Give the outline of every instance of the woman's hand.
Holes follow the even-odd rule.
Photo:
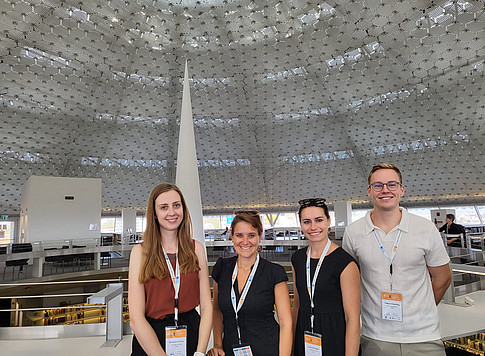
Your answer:
[[[216,347],[214,347],[210,349],[207,354],[209,356],[225,356],[225,354],[222,348]]]

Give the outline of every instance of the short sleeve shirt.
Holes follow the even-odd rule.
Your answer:
[[[430,275],[427,266],[436,267],[448,264],[450,260],[439,232],[431,221],[416,215],[408,213],[406,209],[401,208],[402,216],[400,223],[387,234],[372,223],[371,216],[372,211],[346,228],[343,239],[343,248],[357,260],[361,269],[362,291],[362,334],[370,338],[390,342],[410,343],[436,340],[441,338],[439,327],[438,311],[435,304]],[[387,251],[392,251],[392,246],[400,230],[402,235],[393,263],[393,291],[402,293],[403,309],[403,322],[381,320],[381,293],[390,290],[390,276],[389,267],[390,263],[379,248],[374,235],[374,231],[379,237]]]

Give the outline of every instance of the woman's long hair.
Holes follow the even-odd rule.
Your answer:
[[[147,225],[143,237],[143,254],[139,278],[139,282],[143,283],[153,278],[162,279],[169,275],[162,248],[162,238],[159,224],[156,217],[155,208],[155,201],[160,194],[170,191],[175,191],[180,195],[183,211],[183,218],[178,228],[177,234],[178,246],[178,257],[181,273],[197,272],[200,270],[199,263],[194,247],[192,237],[192,224],[189,212],[184,198],[181,191],[175,184],[163,183],[154,188],[151,193],[148,202],[146,214]]]

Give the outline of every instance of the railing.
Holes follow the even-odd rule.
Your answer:
[[[123,283],[109,283],[107,287],[99,292],[94,294],[88,298],[88,304],[101,304],[106,305],[106,341],[101,347],[116,347],[122,339],[123,335],[122,301],[123,287]]]
[[[127,304],[122,303],[122,295],[126,296],[127,292],[123,292],[123,283],[127,283],[127,279],[107,279],[45,282],[7,283],[0,284],[0,300],[11,300],[12,308],[0,309],[0,314],[10,315],[11,327],[0,327],[0,339],[62,338],[67,337],[98,336],[106,334],[112,344],[116,336],[121,339],[120,335],[106,329],[110,325],[115,328],[119,328],[126,334],[132,333],[128,323],[121,323],[122,315],[126,314]],[[104,300],[98,299],[102,294],[85,291],[80,293],[63,293],[58,291],[49,293],[23,295],[18,292],[30,288],[41,287],[45,289],[65,288],[72,289],[81,286],[85,289],[102,289],[108,282],[108,286],[115,286],[116,294],[104,294]],[[60,300],[76,300],[70,305],[53,305]],[[3,291],[15,288],[18,293],[8,295]],[[63,324],[49,325],[50,320],[62,321]],[[113,308],[113,300],[118,304]]]

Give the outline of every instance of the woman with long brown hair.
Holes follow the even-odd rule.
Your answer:
[[[204,247],[197,241],[192,239],[192,225],[188,209],[183,196],[178,187],[172,184],[165,183],[157,186],[151,192],[146,212],[147,226],[143,236],[143,243],[135,246],[131,252],[129,272],[129,298],[130,326],[134,332],[132,350],[132,355],[158,355],[165,356],[169,350],[179,350],[182,345],[186,345],[185,355],[189,356],[193,355],[198,356],[205,355],[212,324],[212,309],[207,262]],[[195,309],[200,304],[200,316]]]

